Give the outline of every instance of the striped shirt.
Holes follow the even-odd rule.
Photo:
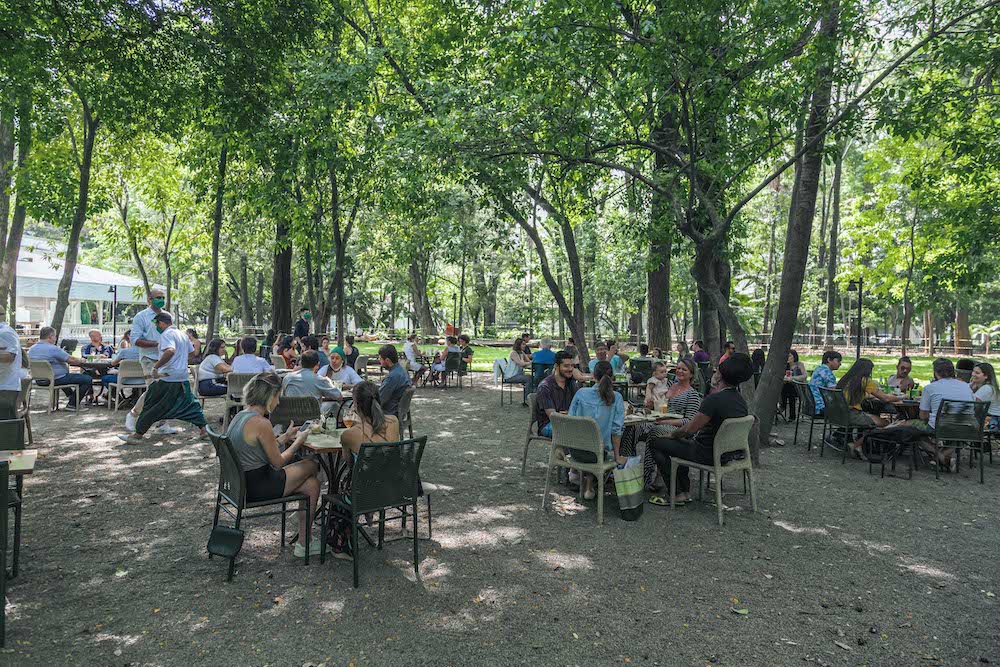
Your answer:
[[[669,412],[682,415],[682,425],[688,424],[698,412],[701,406],[702,396],[695,388],[691,387],[677,395],[669,398],[667,402]]]

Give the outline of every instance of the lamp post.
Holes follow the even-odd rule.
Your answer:
[[[108,292],[113,294],[113,305],[111,313],[111,317],[113,324],[113,328],[112,343],[113,345],[117,343],[116,327],[117,293],[117,285],[113,285],[109,288]]]
[[[863,290],[863,278],[859,277],[857,281],[851,280],[848,287],[848,292],[858,292],[857,335],[856,358],[860,360],[861,352],[862,322]]]

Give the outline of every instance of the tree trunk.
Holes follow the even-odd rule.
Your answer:
[[[213,220],[212,247],[211,291],[207,327],[206,340],[212,340],[216,333],[216,323],[218,318],[219,286],[220,276],[219,255],[223,217],[223,207],[226,181],[227,159],[227,144],[224,138],[220,153],[217,175],[214,215]]]
[[[727,303],[728,303],[731,297],[732,283],[732,268],[727,258],[723,256],[718,259],[716,263],[716,276],[720,291]],[[719,323],[720,357],[723,342],[728,340],[726,319],[720,312],[719,317]]]
[[[771,323],[772,293],[774,266],[774,260],[776,237],[776,231],[778,220],[780,213],[780,180],[774,191],[775,204],[770,229],[770,239],[768,247],[768,262],[765,283],[765,303],[763,312],[762,333],[766,335],[770,332]]]
[[[648,342],[651,348],[658,347],[668,351],[671,347],[670,323],[671,319],[670,286],[671,254],[671,239],[668,237],[652,241],[649,248],[650,264],[653,268],[647,272],[648,322],[647,328]],[[654,235],[658,233],[659,227],[653,229]],[[654,205],[657,199],[654,194]]]
[[[245,255],[241,255],[240,260],[240,293],[241,315],[242,325],[245,329],[253,326],[253,312],[249,292],[247,259]]]
[[[166,275],[166,307],[168,311],[172,312],[172,301],[173,287],[171,257],[171,251],[173,235],[176,226],[177,214],[172,215],[164,245],[163,258]]]
[[[2,264],[10,220],[10,202],[13,188],[12,183],[14,164],[15,137],[14,132],[14,111],[12,107],[0,105],[0,264]]]
[[[0,309],[10,302],[10,316],[12,321],[16,313],[16,301],[13,295],[13,287],[16,276],[16,264],[21,244],[26,218],[26,202],[24,197],[16,194],[14,212],[6,238],[3,260],[0,264]],[[32,143],[32,108],[31,99],[26,96],[20,99],[18,114],[18,136],[17,141],[19,170],[25,165]]]
[[[926,356],[934,356],[935,350],[934,341],[935,327],[935,323],[932,311],[928,309],[924,311],[924,329],[926,352]]]
[[[963,304],[959,303],[956,307],[955,314],[954,337],[954,351],[957,356],[971,355],[971,338],[968,308]]]
[[[70,292],[77,263],[81,233],[86,220],[93,151],[97,131],[100,121],[92,116],[88,105],[83,102],[83,153],[79,168],[79,179],[78,201],[68,240],[63,274],[57,289],[57,298],[51,324],[56,331],[56,337],[59,338],[63,321],[69,302]]]
[[[911,223],[909,237],[909,246],[910,256],[907,269],[907,276],[903,296],[903,318],[901,334],[901,355],[906,356],[908,347],[910,331],[914,306],[911,295],[911,290],[915,261],[915,229],[919,213],[919,207],[915,207],[913,219]]]
[[[276,240],[273,258],[271,327],[278,333],[291,334],[293,330],[291,269],[293,250],[292,240],[287,222],[282,215],[276,222]]]
[[[806,150],[802,158],[801,168],[796,175],[796,191],[793,195],[794,209],[786,235],[779,301],[768,356],[754,399],[753,413],[758,417],[760,440],[766,442],[772,427],[778,399],[782,388],[787,352],[791,345],[796,324],[807,262],[822,164],[826,120],[832,91],[833,63],[837,50],[835,46],[839,16],[839,0],[833,0],[826,15],[822,18],[820,32],[827,41],[828,54],[817,67],[815,88],[810,107],[809,119],[803,139]]]
[[[130,194],[128,185],[123,176],[120,185],[121,189],[120,194],[116,198],[116,206],[126,234],[131,252],[137,268],[140,274],[146,294],[148,295],[151,290],[151,284],[140,252],[139,241],[134,231],[129,225],[130,201]]]
[[[409,266],[409,275],[414,298],[414,308],[419,331],[425,336],[436,335],[437,331],[427,292],[427,270],[414,259]]]
[[[835,309],[837,293],[835,281],[839,256],[838,240],[841,206],[840,208],[843,159],[847,149],[846,145],[838,145],[835,158],[833,183],[832,184],[832,204],[830,237],[826,277],[827,287],[825,346],[832,347],[834,339]]]
[[[263,272],[257,272],[256,287],[256,307],[254,325],[261,325],[265,322],[264,307],[264,279]]]

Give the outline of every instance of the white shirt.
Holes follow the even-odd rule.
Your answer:
[[[264,358],[251,354],[242,354],[234,359],[232,365],[232,372],[242,374],[256,374],[273,370],[273,368]]]
[[[416,343],[411,341],[407,341],[403,347],[403,351],[408,360],[412,362],[416,361],[417,354],[417,350]]]
[[[338,381],[351,386],[359,384],[363,381],[356,371],[345,362],[339,371],[333,371],[329,366],[325,366],[319,370],[319,375],[328,377],[332,381]]]
[[[938,408],[943,400],[973,401],[975,397],[970,387],[967,383],[954,378],[943,378],[932,382],[925,387],[921,396],[919,410],[929,412],[929,426],[934,429]]]
[[[131,338],[133,342],[141,338],[148,341],[159,342],[161,335],[156,328],[153,320],[157,314],[151,307],[147,307],[136,315],[132,323]],[[140,347],[141,353],[141,357],[156,360],[159,358],[160,352],[158,347]],[[164,309],[160,312],[167,312]]]
[[[186,334],[179,331],[175,326],[172,325],[161,333],[158,350],[160,356],[168,350],[173,350],[174,354],[167,363],[161,366],[157,372],[160,380],[174,383],[187,382],[189,378],[187,359],[193,348]]]
[[[989,401],[991,402],[988,414],[991,416],[1000,417],[1000,396],[997,396],[992,386],[988,384],[981,386],[975,393],[974,396],[981,401]]]
[[[14,355],[14,359],[8,363],[0,363],[0,391],[20,391],[21,387],[22,367],[22,352],[19,337],[12,327],[6,322],[0,322],[0,351],[8,352]]]
[[[218,355],[213,354],[205,357],[199,366],[198,373],[198,381],[209,379],[214,380],[222,378],[222,374],[215,370],[216,366],[221,363],[225,363],[223,359]]]

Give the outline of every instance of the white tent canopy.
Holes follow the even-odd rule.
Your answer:
[[[117,299],[119,303],[146,303],[146,298],[141,280],[132,277],[93,267],[77,264],[70,292],[70,300],[111,301],[113,296],[108,291],[113,285],[118,287]],[[37,255],[22,255],[16,264],[17,290],[17,297],[41,297],[56,298],[59,284],[63,273],[64,262],[60,259],[52,259]]]

